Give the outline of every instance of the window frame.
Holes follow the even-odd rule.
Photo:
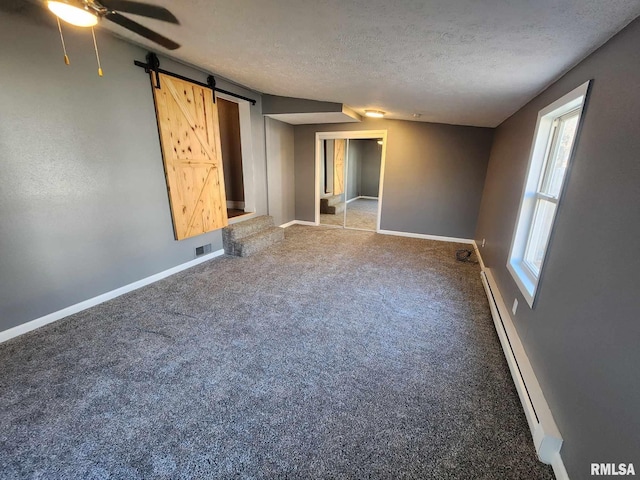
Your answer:
[[[508,258],[507,267],[529,306],[533,308],[540,280],[542,276],[559,206],[560,205],[580,134],[584,109],[591,80],[589,80],[546,107],[539,111],[533,138],[527,170]],[[559,119],[577,111],[578,113],[578,123],[570,150],[564,175],[557,196],[550,195],[543,192],[545,177],[551,162],[551,156],[557,154],[558,136],[554,134],[558,129]],[[535,267],[525,260],[525,255],[530,245],[536,212],[540,204],[546,201],[555,204],[550,226],[544,247],[540,267],[537,272]]]

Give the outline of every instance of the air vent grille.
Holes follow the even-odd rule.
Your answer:
[[[211,244],[207,244],[202,246],[196,247],[195,252],[196,257],[207,254],[211,253],[212,249],[212,248]]]

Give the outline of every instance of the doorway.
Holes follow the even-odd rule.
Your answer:
[[[229,219],[252,214],[256,211],[255,206],[253,186],[253,158],[252,151],[250,107],[249,102],[216,92],[216,101],[218,109],[218,115],[225,188],[227,213]]]
[[[361,131],[359,132],[317,132],[316,137],[316,209],[315,224],[368,231],[379,231],[382,202],[383,182],[387,131]]]

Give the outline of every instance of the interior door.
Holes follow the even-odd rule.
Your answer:
[[[213,100],[213,93],[211,89],[159,73],[160,87],[153,89],[162,149],[164,168],[169,195],[175,238],[179,240],[224,227],[228,224],[217,107]],[[155,75],[151,75],[153,86],[157,87]]]

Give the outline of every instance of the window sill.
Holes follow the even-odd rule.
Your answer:
[[[512,276],[530,308],[533,308],[533,305],[537,288],[537,283],[532,282],[530,278],[526,274],[522,266],[519,262],[509,261],[507,267]]]

